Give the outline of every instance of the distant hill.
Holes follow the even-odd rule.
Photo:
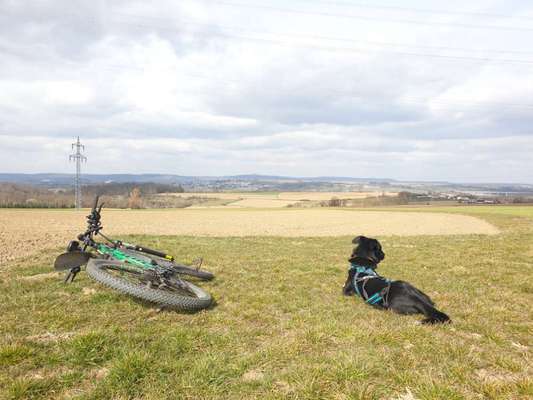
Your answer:
[[[115,183],[153,183],[178,184],[196,180],[199,178],[193,177],[187,177],[175,175],[151,174],[83,174],[82,181],[84,184]],[[51,186],[64,185],[71,185],[74,179],[74,174],[44,173],[32,174],[0,173],[0,182],[4,182],[24,184]]]
[[[120,183],[133,183],[137,182],[142,183],[149,182],[154,183],[177,184],[190,183],[198,181],[222,181],[226,180],[249,181],[292,181],[315,182],[349,182],[362,183],[373,182],[390,183],[396,181],[391,179],[375,178],[331,177],[292,177],[269,175],[250,174],[246,175],[218,176],[188,176],[161,174],[83,174],[82,181],[87,184],[113,182]],[[74,174],[49,173],[26,174],[14,173],[0,173],[0,182],[19,183],[38,185],[54,185],[71,184],[74,178]]]
[[[181,185],[188,191],[332,191],[365,190],[424,191],[448,192],[446,191],[488,193],[533,194],[533,184],[516,184],[494,183],[487,184],[473,183],[454,183],[438,181],[431,182],[411,181],[402,181],[384,178],[344,177],[327,176],[315,177],[292,177],[272,175],[248,174],[225,176],[187,176],[168,174],[82,174],[82,184],[89,185],[108,183],[149,183],[171,185]],[[0,182],[22,184],[55,188],[62,187],[71,187],[74,180],[74,174],[48,173],[29,174],[9,173],[0,173]]]

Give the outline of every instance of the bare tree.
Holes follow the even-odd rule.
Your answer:
[[[131,192],[128,201],[128,207],[134,209],[138,209],[142,208],[142,204],[141,193],[139,188],[135,187]]]

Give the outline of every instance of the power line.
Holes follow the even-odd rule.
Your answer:
[[[467,16],[474,17],[482,17],[499,18],[516,19],[533,20],[533,17],[515,15],[481,12],[464,11],[436,10],[425,9],[406,7],[383,5],[372,5],[365,3],[358,3],[343,1],[319,0],[305,0],[306,3],[311,2],[350,7],[361,8],[385,10],[395,10],[407,12],[411,12],[428,14],[441,15]]]
[[[411,45],[391,42],[368,41],[329,36],[310,34],[288,33],[279,33],[266,31],[250,30],[223,25],[219,25],[207,24],[189,21],[178,21],[182,25],[187,25],[200,26],[212,29],[223,30],[230,30],[254,34],[274,36],[285,38],[310,39],[315,40],[315,39],[376,46],[409,48],[416,49],[413,51],[409,51],[337,47],[328,45],[312,44],[301,44],[289,43],[279,40],[253,37],[231,34],[220,32],[207,32],[212,36],[231,38],[274,44],[284,46],[312,48],[322,50],[339,52],[376,53],[387,53],[406,56],[425,57],[452,60],[469,60],[479,62],[501,63],[508,64],[523,64],[521,65],[533,64],[533,60],[511,59],[499,59],[488,57],[480,57],[460,55],[426,53],[415,50],[418,49],[430,49],[450,51],[470,52],[481,52],[474,49],[440,46]],[[159,25],[151,25],[144,23],[134,23],[121,20],[120,23],[132,26],[157,30],[183,32],[175,27],[170,28]],[[141,16],[123,13],[112,13],[119,17],[139,19],[149,19],[170,22],[177,22],[168,18]],[[484,49],[480,51],[484,53],[518,54],[527,55],[533,55],[533,52],[506,50]],[[92,23],[86,20],[85,23]]]
[[[322,45],[302,43],[297,44],[291,43],[278,39],[253,37],[226,33],[222,32],[208,32],[211,36],[216,36],[268,43],[284,46],[308,48],[333,51],[360,53],[385,53],[408,56],[425,57],[452,60],[467,60],[479,62],[505,63],[516,64],[533,65],[533,60],[501,59],[497,59],[486,57],[477,57],[457,55],[434,54],[411,51],[398,51],[392,50],[388,51],[347,47],[339,47],[327,45]],[[205,24],[187,21],[189,22],[180,22],[181,25],[186,25],[201,26],[213,29],[224,30],[233,30],[246,33],[275,36],[283,38],[291,38],[289,37],[318,39],[320,36],[303,35],[286,33],[278,33],[265,31],[247,30],[240,28],[217,25]],[[176,31],[183,32],[175,28],[171,28],[151,25],[143,23],[136,23],[134,24],[128,23],[135,26],[160,30]],[[327,40],[337,40],[348,41],[352,43],[359,43],[350,39],[327,37],[321,37]],[[120,13],[121,16],[132,18],[147,18],[126,14]],[[168,19],[155,17],[149,17],[155,19],[170,21]],[[360,43],[365,43],[361,40]]]
[[[297,10],[289,8],[265,5],[229,2],[220,0],[205,0],[208,2],[218,4],[225,6],[245,8],[253,8],[285,13],[331,17],[346,19],[353,19],[373,21],[390,22],[408,24],[422,25],[435,27],[436,26],[451,26],[472,29],[495,30],[522,31],[533,32],[533,28],[527,27],[497,26],[499,25],[481,25],[461,23],[451,22],[434,22],[403,19],[382,18],[363,15],[347,14],[340,14],[328,12]]]
[[[415,48],[456,51],[476,53],[474,52],[491,53],[504,53],[526,55],[533,55],[533,51],[500,50],[496,49],[477,49],[442,46],[436,46],[414,45],[390,42],[359,40],[334,36],[329,36],[312,34],[290,33],[285,32],[281,33],[265,31],[252,30],[218,24],[216,25],[188,21],[186,22],[180,21],[179,23],[183,25],[189,25],[202,26],[215,29],[220,29],[237,30],[237,31],[271,35],[293,37],[307,39],[316,39],[332,41],[347,42],[355,44],[364,44],[377,45],[389,47],[396,47]],[[158,20],[168,22],[175,22],[175,20],[167,18],[148,16],[140,16],[123,13],[113,13],[116,15],[130,18]],[[160,26],[143,25],[146,27],[160,28]],[[174,28],[163,28],[164,30],[171,29],[178,30]]]

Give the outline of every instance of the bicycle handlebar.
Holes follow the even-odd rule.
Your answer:
[[[95,201],[91,211],[94,212],[96,212],[98,204],[99,198],[101,196],[97,195],[95,198]]]
[[[85,233],[78,235],[78,239],[85,243],[84,249],[88,246],[93,246],[95,243],[93,239],[93,235],[98,234],[102,235],[108,241],[117,245],[123,245],[127,248],[155,256],[160,257],[169,261],[174,261],[174,257],[163,252],[137,245],[132,245],[112,240],[100,233],[101,229],[103,228],[100,221],[101,217],[100,213],[103,207],[104,203],[98,204],[100,195],[96,195],[94,203],[90,215],[87,216],[88,227]]]
[[[100,220],[101,216],[100,214],[103,207],[104,203],[98,204],[100,195],[96,195],[94,203],[91,212],[87,217],[88,227],[84,234],[79,235],[78,238],[81,240],[86,237],[92,237],[93,234],[98,234],[102,227]]]
[[[125,243],[121,242],[121,243],[125,248],[141,252],[147,254],[153,255],[158,257],[163,258],[169,261],[174,261],[174,257],[163,252],[144,247],[145,246],[140,246],[138,245]]]

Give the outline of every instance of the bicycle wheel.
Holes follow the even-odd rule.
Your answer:
[[[198,270],[185,265],[176,263],[172,261],[167,260],[160,257],[149,255],[145,253],[138,251],[129,249],[125,249],[121,248],[120,250],[124,253],[141,260],[147,262],[155,261],[159,265],[171,268],[176,272],[180,274],[191,276],[199,279],[208,281],[214,279],[214,274],[210,272],[203,270]]]
[[[161,287],[155,288],[150,285],[150,280],[146,278],[146,274],[133,268],[129,268],[122,262],[114,260],[91,259],[88,264],[86,270],[89,276],[96,281],[111,288],[134,297],[169,308],[187,311],[195,311],[207,308],[211,305],[212,301],[211,295],[200,288],[188,282],[181,280],[175,280],[172,285],[166,285],[162,289]]]
[[[206,281],[214,279],[214,274],[208,271],[203,270],[199,270],[180,264],[172,262],[171,266],[173,270],[180,274],[186,275],[198,278]]]

